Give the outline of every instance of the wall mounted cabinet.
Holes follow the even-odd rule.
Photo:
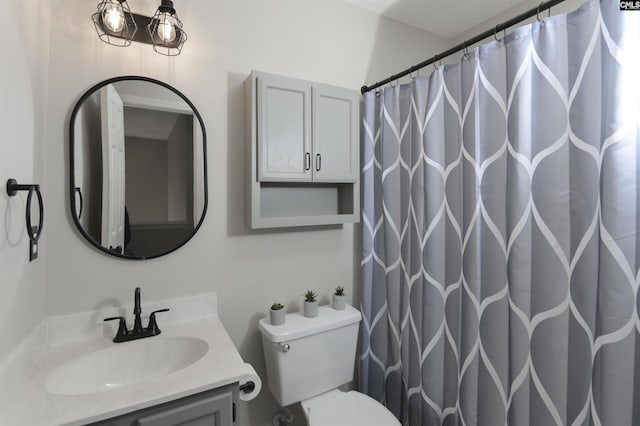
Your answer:
[[[248,227],[263,228],[338,224],[359,221],[359,93],[354,90],[254,71],[245,84],[247,133],[246,160],[247,167],[246,216]]]

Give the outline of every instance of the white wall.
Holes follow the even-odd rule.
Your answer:
[[[44,270],[46,251],[41,251],[39,259],[32,263],[28,261],[28,243],[24,215],[26,194],[22,193],[14,197],[8,197],[5,190],[6,179],[15,178],[20,183],[40,183],[45,202],[50,200],[46,193],[48,186],[44,183],[42,170],[45,117],[46,113],[49,12],[48,1],[29,0],[21,1],[0,0],[0,56],[2,60],[0,67],[0,323],[0,365],[13,348],[44,317]],[[44,225],[43,240],[47,238],[48,220]]]
[[[324,305],[335,285],[344,285],[351,300],[358,301],[359,237],[358,226],[326,227],[316,229],[252,232],[244,226],[243,201],[244,109],[243,82],[254,69],[358,89],[434,54],[448,45],[446,41],[336,0],[225,0],[207,1],[183,0],[175,4],[189,37],[182,54],[172,59],[154,53],[151,46],[135,44],[126,49],[109,46],[99,41],[89,18],[95,7],[94,1],[66,0],[51,12],[51,51],[45,176],[47,183],[48,230],[45,237],[46,265],[46,314],[53,315],[89,310],[98,307],[131,302],[135,285],[142,288],[142,302],[207,291],[218,291],[221,318],[241,354],[265,377],[257,323],[272,301],[282,301],[292,310],[299,309],[305,289],[317,290]],[[168,256],[146,261],[126,261],[101,254],[80,238],[70,217],[68,187],[68,126],[71,109],[82,93],[95,83],[117,75],[143,75],[168,82],[189,97],[203,116],[207,131],[209,203],[206,219],[197,235],[185,246]],[[266,387],[259,398],[240,407],[244,425],[267,425],[278,408]],[[158,2],[137,0],[129,3],[136,13],[152,14]]]
[[[541,2],[537,0],[528,0],[506,10],[492,18],[481,23],[452,40],[452,44],[459,44],[467,40],[512,18],[533,8],[536,8]],[[550,11],[551,16],[571,12],[578,8],[588,0],[567,0],[551,8]],[[527,24],[536,20],[536,16],[529,19],[508,30],[507,33],[516,28]],[[541,12],[539,16],[542,19],[548,16],[549,10]],[[483,43],[490,42],[494,40],[488,37]],[[504,34],[500,32],[497,38],[502,38]]]

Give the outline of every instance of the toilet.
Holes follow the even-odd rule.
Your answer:
[[[338,387],[353,380],[359,324],[362,316],[358,310],[347,304],[344,310],[335,310],[328,306],[319,306],[317,318],[307,318],[297,312],[287,314],[284,325],[272,326],[268,318],[260,320],[259,327],[261,333],[267,372],[267,381],[271,394],[282,407],[300,402],[309,426],[397,426],[401,425],[394,415],[378,402],[366,395],[355,391],[342,392]]]

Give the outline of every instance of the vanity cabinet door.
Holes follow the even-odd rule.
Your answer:
[[[92,424],[94,426],[216,426],[230,426],[234,424],[233,407],[234,394],[231,389],[222,390],[218,389],[201,393],[163,404]]]
[[[257,78],[258,88],[257,93],[258,141],[258,181],[282,181],[307,182],[312,180],[311,161],[312,152],[311,141],[311,88],[309,84],[297,80],[268,75],[264,75]]]
[[[314,177],[314,182],[356,182],[359,171],[358,127],[359,123],[359,93],[353,90],[319,84],[314,84],[312,88],[313,107]]]
[[[167,408],[157,412],[138,418],[135,424],[137,426],[173,426],[177,425],[192,426],[230,426],[232,423],[232,407],[233,401],[231,393],[226,393],[218,395],[211,395],[204,398]]]

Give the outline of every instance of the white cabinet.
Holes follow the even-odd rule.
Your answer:
[[[262,73],[254,73],[257,84],[257,132],[258,154],[258,180],[265,182],[356,182],[359,162],[358,155],[359,95],[357,91],[343,88]]]
[[[246,99],[247,143],[246,147],[247,185],[245,195],[248,227],[255,228],[325,225],[359,221],[359,165],[359,112],[360,94],[355,90],[254,71],[245,84]]]

